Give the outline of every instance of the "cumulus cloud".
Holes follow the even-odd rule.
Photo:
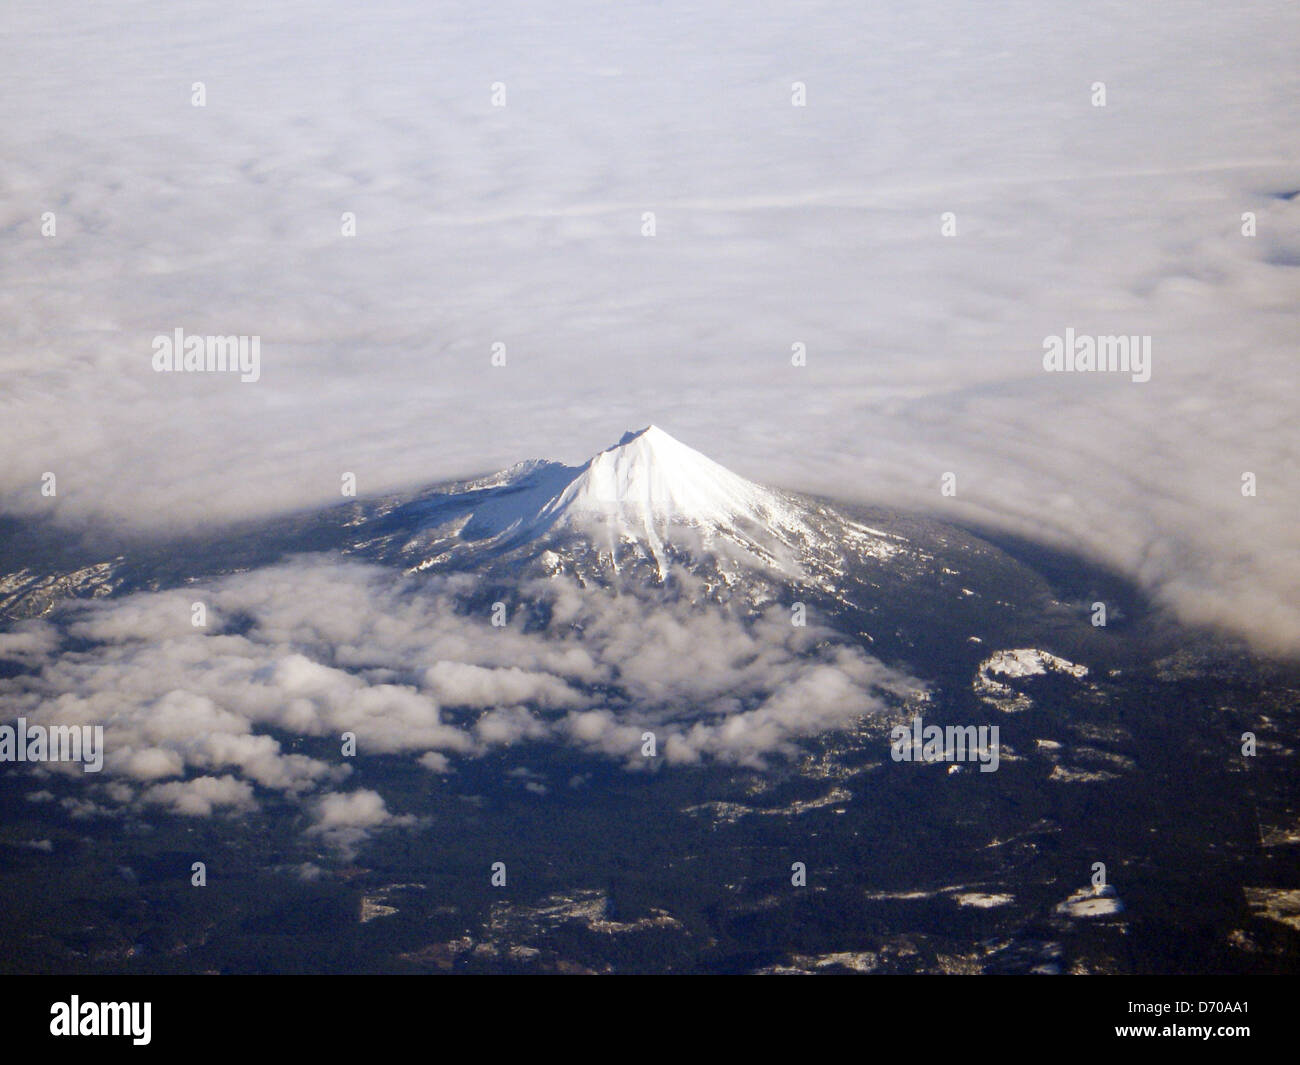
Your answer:
[[[817,625],[795,628],[783,609],[746,617],[698,597],[651,587],[619,590],[580,586],[568,577],[527,581],[519,593],[548,607],[549,625],[530,630],[521,619],[497,628],[486,613],[467,610],[477,585],[463,575],[417,575],[330,556],[304,556],[273,567],[223,578],[203,587],[65,605],[45,623],[60,637],[16,675],[0,679],[0,698],[32,724],[103,724],[105,731],[104,779],[83,784],[84,794],[62,800],[73,817],[101,816],[125,809],[200,817],[245,813],[262,807],[260,792],[308,811],[311,833],[347,853],[374,829],[405,823],[373,789],[345,790],[352,760],[341,755],[344,734],[355,736],[357,754],[405,756],[434,774],[454,772],[457,761],[523,742],[562,744],[642,770],[644,732],[654,732],[658,754],[671,765],[715,761],[754,767],[795,751],[800,738],[850,725],[918,686]],[[210,604],[208,629],[173,623],[195,595]],[[319,738],[340,754],[297,753],[284,746],[293,737]]]
[[[371,828],[386,823],[391,817],[381,796],[373,790],[362,789],[349,793],[337,793],[324,796],[315,806],[312,831],[326,833],[340,829]]]
[[[218,808],[245,813],[257,808],[252,786],[247,782],[227,775],[221,777],[203,776],[184,781],[173,781],[148,788],[143,794],[145,804],[158,804],[177,814],[196,817],[208,817]]]
[[[420,756],[418,762],[424,768],[435,774],[449,773],[452,769],[451,760],[442,752],[430,751]]]
[[[369,789],[360,789],[353,792],[327,794],[313,804],[311,825],[307,834],[318,836],[349,860],[354,856],[359,845],[372,831],[384,827],[414,824],[416,820],[412,815],[396,816],[390,813],[383,798],[379,793]]]
[[[1292,85],[1300,6],[1187,0],[1173,17],[1159,4],[1094,9],[1066,0],[1000,8],[925,0],[889,7],[839,0],[808,11],[707,1],[664,12],[659,5],[590,9],[582,1],[454,3],[435,21],[413,2],[317,3],[309,15],[226,0],[142,4],[130,34],[111,29],[66,0],[12,10],[0,113],[7,140],[0,213],[8,254],[0,270],[6,392],[0,403],[0,510],[108,530],[164,531],[337,500],[340,471],[355,471],[362,494],[505,466],[527,456],[578,461],[649,421],[754,480],[944,513],[1089,552],[1130,572],[1185,617],[1232,627],[1271,649],[1300,649],[1300,560],[1293,548],[1299,441],[1292,397],[1299,236],[1300,100]],[[261,381],[152,372],[151,338],[180,326],[192,333],[261,336]],[[1152,380],[1042,373],[1042,341],[1065,330],[1153,337]],[[938,496],[944,471],[958,474],[958,495]],[[1244,471],[1258,475],[1258,496],[1240,495]],[[656,212],[656,237],[641,237],[642,212]],[[791,107],[792,82],[806,84],[807,107]],[[506,85],[508,106],[491,107],[492,82]],[[58,496],[40,494],[43,473],[57,473]],[[1107,83],[1107,107],[1091,106],[1095,81]],[[496,342],[508,346],[506,367],[488,364]],[[793,343],[806,344],[807,366],[790,366]],[[205,82],[206,107],[191,107],[193,82]],[[1256,215],[1257,237],[1241,235],[1242,212]],[[342,213],[356,215],[357,236],[341,236]],[[954,213],[956,236],[940,235],[941,213]],[[57,236],[41,235],[43,213],[57,215]]]
[[[462,662],[440,661],[425,672],[424,685],[442,702],[465,706],[488,707],[504,703],[534,702],[547,707],[583,706],[591,703],[591,697],[582,695],[560,679],[547,674],[522,670],[515,667],[489,669]]]

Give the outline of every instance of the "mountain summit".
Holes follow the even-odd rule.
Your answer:
[[[884,558],[897,551],[899,538],[859,524],[817,501],[754,484],[652,425],[630,432],[580,466],[533,460],[485,478],[450,485],[365,522],[375,534],[368,546],[385,557],[396,551],[413,571],[434,568],[516,569],[537,566],[544,574],[567,573],[584,579],[603,580],[611,573],[663,582],[675,566],[731,585],[740,573],[760,571],[780,580],[801,580],[815,573],[832,582],[846,550]]]
[[[626,433],[617,444],[595,455],[545,508],[546,513],[576,521],[614,519],[629,527],[629,531],[652,527],[657,521],[700,526],[721,525],[747,519],[764,523],[782,516],[783,507],[776,495],[742,478],[685,445],[652,424],[642,430]]]

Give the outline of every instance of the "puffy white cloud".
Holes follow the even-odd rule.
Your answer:
[[[488,707],[505,703],[535,702],[547,708],[582,706],[590,704],[591,698],[576,691],[563,681],[548,674],[524,670],[514,667],[489,669],[467,663],[443,661],[437,663],[424,673],[424,684],[445,705],[476,707]]]
[[[390,813],[382,796],[369,788],[351,792],[326,794],[312,805],[312,826],[307,830],[309,834],[319,836],[350,861],[360,843],[374,830],[385,827],[412,824],[416,820],[411,815],[399,817]]]
[[[168,592],[64,605],[47,623],[74,641],[49,645],[16,676],[0,679],[0,698],[34,724],[103,724],[105,731],[104,779],[85,783],[87,797],[68,807],[73,816],[101,816],[123,806],[199,816],[254,810],[259,788],[310,810],[313,832],[347,852],[375,828],[398,823],[374,790],[339,791],[353,765],[341,752],[343,733],[355,734],[358,755],[402,754],[434,773],[452,772],[458,760],[522,742],[565,744],[642,769],[642,732],[654,731],[661,755],[672,764],[707,759],[752,766],[793,750],[798,738],[849,725],[917,684],[814,625],[796,629],[778,607],[752,618],[657,589],[585,589],[566,577],[527,582],[519,591],[552,607],[550,627],[525,632],[521,619],[500,629],[464,606],[477,587],[463,576],[418,575],[326,556],[306,556],[266,569],[226,577],[180,597]],[[170,625],[193,593],[213,605],[209,629]],[[289,737],[317,738],[339,754],[306,754],[284,749]],[[243,635],[223,633],[220,618],[241,617]],[[583,687],[600,684],[599,697]]]
[[[221,777],[203,776],[183,781],[172,781],[150,787],[143,793],[142,800],[147,804],[162,805],[175,814],[197,817],[209,817],[218,808],[236,812],[246,812],[258,809],[252,787],[249,783],[227,775]]]
[[[324,796],[315,805],[312,831],[323,833],[349,828],[374,828],[387,822],[392,818],[381,795],[370,789],[360,789],[354,792],[329,794]]]
[[[156,747],[150,747],[125,753],[118,763],[125,774],[133,779],[140,781],[149,781],[167,777],[181,776],[184,771],[184,760],[179,751]]]
[[[483,743],[489,746],[510,745],[526,740],[542,740],[550,734],[550,728],[545,720],[523,707],[496,707],[479,716],[474,727],[475,735]]]
[[[438,774],[444,774],[452,771],[451,760],[442,752],[430,751],[420,756],[418,760],[420,765],[431,772]]]

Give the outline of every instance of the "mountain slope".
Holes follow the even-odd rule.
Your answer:
[[[652,425],[628,434],[578,468],[544,462],[529,462],[482,480],[460,484],[387,515],[394,530],[380,554],[396,550],[411,570],[537,560],[547,573],[570,572],[584,578],[626,572],[662,583],[675,566],[731,584],[741,571],[762,572],[789,582],[835,571],[846,546],[883,558],[900,550],[902,538],[861,525],[812,500],[760,486],[737,475]]]

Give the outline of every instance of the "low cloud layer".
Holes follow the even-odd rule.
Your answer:
[[[276,793],[309,813],[309,832],[347,849],[374,828],[404,822],[376,791],[350,789],[351,761],[343,753],[346,733],[354,735],[357,755],[401,755],[436,773],[453,772],[462,760],[525,741],[561,744],[644,769],[643,732],[655,732],[659,756],[671,766],[712,762],[753,766],[796,751],[799,739],[852,724],[918,685],[814,625],[798,629],[780,607],[750,620],[651,590],[640,595],[582,588],[566,578],[539,581],[522,589],[526,600],[551,612],[545,628],[525,627],[522,607],[504,628],[464,607],[474,581],[462,576],[404,577],[399,571],[322,556],[307,556],[285,564],[225,579],[213,585],[68,606],[51,619],[23,622],[5,655],[23,671],[0,682],[0,695],[10,713],[34,724],[104,725],[104,779],[64,774],[86,791],[68,807],[74,815],[155,808],[197,817],[258,809],[261,794]],[[296,736],[325,738],[329,756],[290,753],[283,742]],[[207,629],[192,627],[190,605],[199,600],[209,608]]]
[[[1289,0],[1093,8],[1068,0],[996,6],[930,0],[887,6],[836,1],[810,10],[710,2],[606,5],[568,0],[445,5],[436,19],[419,3],[271,5],[209,0],[140,3],[129,25],[65,0],[11,6],[0,105],[8,147],[0,172],[2,366],[0,511],[153,532],[337,500],[342,472],[355,472],[363,495],[544,457],[576,462],[650,421],[753,480],[946,513],[1086,551],[1130,572],[1188,619],[1221,623],[1274,650],[1300,650],[1300,555],[1294,550],[1300,438],[1292,389],[1300,306],[1300,130],[1294,55],[1300,8]],[[192,334],[261,336],[260,380],[152,372],[152,339],[179,327]],[[1152,337],[1151,379],[1043,373],[1043,339],[1066,331]],[[957,473],[957,497],[939,497],[939,477]],[[1242,497],[1242,473],[1257,475],[1258,496]],[[57,497],[40,494],[45,472],[57,474]],[[807,366],[790,365],[793,344],[806,344]],[[645,211],[656,213],[655,237],[641,236]],[[805,84],[806,107],[791,106],[795,81]],[[342,236],[343,213],[356,215],[356,236]]]

